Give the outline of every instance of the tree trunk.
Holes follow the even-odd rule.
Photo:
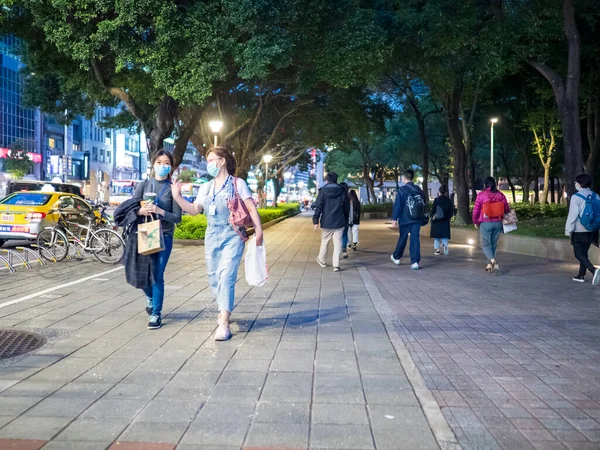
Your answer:
[[[539,176],[538,178],[537,174],[534,180],[534,203],[538,203],[540,202],[539,193]]]
[[[542,192],[542,196],[539,202],[543,205],[547,204],[549,188],[550,176],[550,164],[545,164],[544,166],[543,164],[544,174],[544,186]]]
[[[581,69],[581,44],[575,17],[575,0],[563,0],[563,26],[568,45],[567,75],[564,79],[552,68],[534,61],[529,61],[529,64],[548,80],[552,87],[557,104],[563,133],[564,153],[564,163],[565,187],[570,198],[575,192],[574,179],[583,169],[582,140],[581,135],[579,109],[579,92]]]
[[[516,203],[516,190],[511,178],[509,166],[508,164],[503,146],[500,146],[500,152],[499,152],[502,159],[502,161],[505,167],[506,177],[511,190],[513,199],[513,203]]]
[[[586,173],[592,176],[592,180],[594,180],[600,154],[600,88],[596,87],[596,93],[590,97],[588,101],[587,124],[587,135],[590,152],[586,162]]]
[[[425,197],[425,202],[428,203],[429,201],[428,177],[429,175],[429,149],[425,125],[425,120],[420,113],[416,116],[418,124],[420,137],[422,150],[422,166],[423,178],[422,189],[424,193]]]
[[[454,191],[456,195],[458,210],[456,218],[456,224],[461,225],[471,224],[471,220],[469,208],[469,196],[467,180],[465,175],[466,159],[466,154],[459,122],[460,112],[460,98],[462,94],[462,82],[456,81],[453,92],[446,95],[445,100],[445,118],[452,150],[454,162]]]
[[[555,178],[556,177],[552,176],[550,178],[550,193],[551,203],[556,203],[555,194],[555,189],[554,182]]]
[[[166,95],[156,109],[154,123],[148,123],[144,124],[144,128],[149,144],[149,159],[152,160],[154,155],[163,148],[163,141],[172,135],[175,126],[175,122],[178,112],[178,106],[174,99]]]

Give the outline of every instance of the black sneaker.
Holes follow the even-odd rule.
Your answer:
[[[159,315],[151,315],[148,321],[148,329],[157,329],[161,328],[162,324],[161,316]]]
[[[343,252],[342,255],[343,259],[348,259],[348,254],[347,252]]]
[[[151,315],[152,313],[153,308],[152,304],[152,300],[151,299],[147,299],[146,305],[145,309],[148,315]]]
[[[357,244],[355,244],[357,243],[353,244],[352,249],[353,251],[357,251]]]
[[[576,276],[572,278],[573,281],[582,283],[585,282],[584,276]]]

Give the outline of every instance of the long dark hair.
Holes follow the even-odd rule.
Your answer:
[[[169,160],[171,168],[171,171],[167,177],[170,181],[174,168],[175,169],[174,159],[171,153],[163,149],[160,150],[153,154],[151,161],[152,167],[160,155],[161,156],[166,156]]]
[[[225,159],[226,163],[226,168],[229,175],[236,176],[237,164],[235,157],[224,147],[212,147],[209,151],[207,155],[211,153],[214,153],[218,156]]]
[[[353,207],[355,207],[360,203],[357,195],[355,191],[354,190],[350,190],[349,193],[350,199],[353,205]]]
[[[493,177],[489,176],[491,177],[487,177],[484,181],[484,186],[486,189],[489,188],[491,192],[496,193],[494,192],[498,192],[496,180]]]

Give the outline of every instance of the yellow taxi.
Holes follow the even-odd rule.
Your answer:
[[[55,210],[59,209],[69,216],[69,220],[86,225],[88,224],[87,218],[93,213],[99,221],[101,215],[88,203],[75,194],[60,192],[30,191],[20,191],[8,195],[0,201],[0,247],[7,240],[35,240],[40,231],[57,223],[59,216]]]

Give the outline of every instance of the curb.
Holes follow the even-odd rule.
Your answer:
[[[368,270],[364,267],[359,267],[358,271],[388,335],[408,379],[416,395],[435,438],[441,449],[450,449],[457,450],[462,449],[454,433],[448,423],[432,393],[427,387],[423,378],[413,360],[403,341],[396,331],[391,318],[394,314],[382,295]]]
[[[179,246],[204,246],[204,239],[174,239],[173,244]],[[275,219],[266,223],[262,225],[263,230],[271,227],[287,219],[295,216],[301,213],[299,210],[298,212],[285,216]],[[254,229],[250,228],[248,231],[248,235],[250,236],[254,234]]]

